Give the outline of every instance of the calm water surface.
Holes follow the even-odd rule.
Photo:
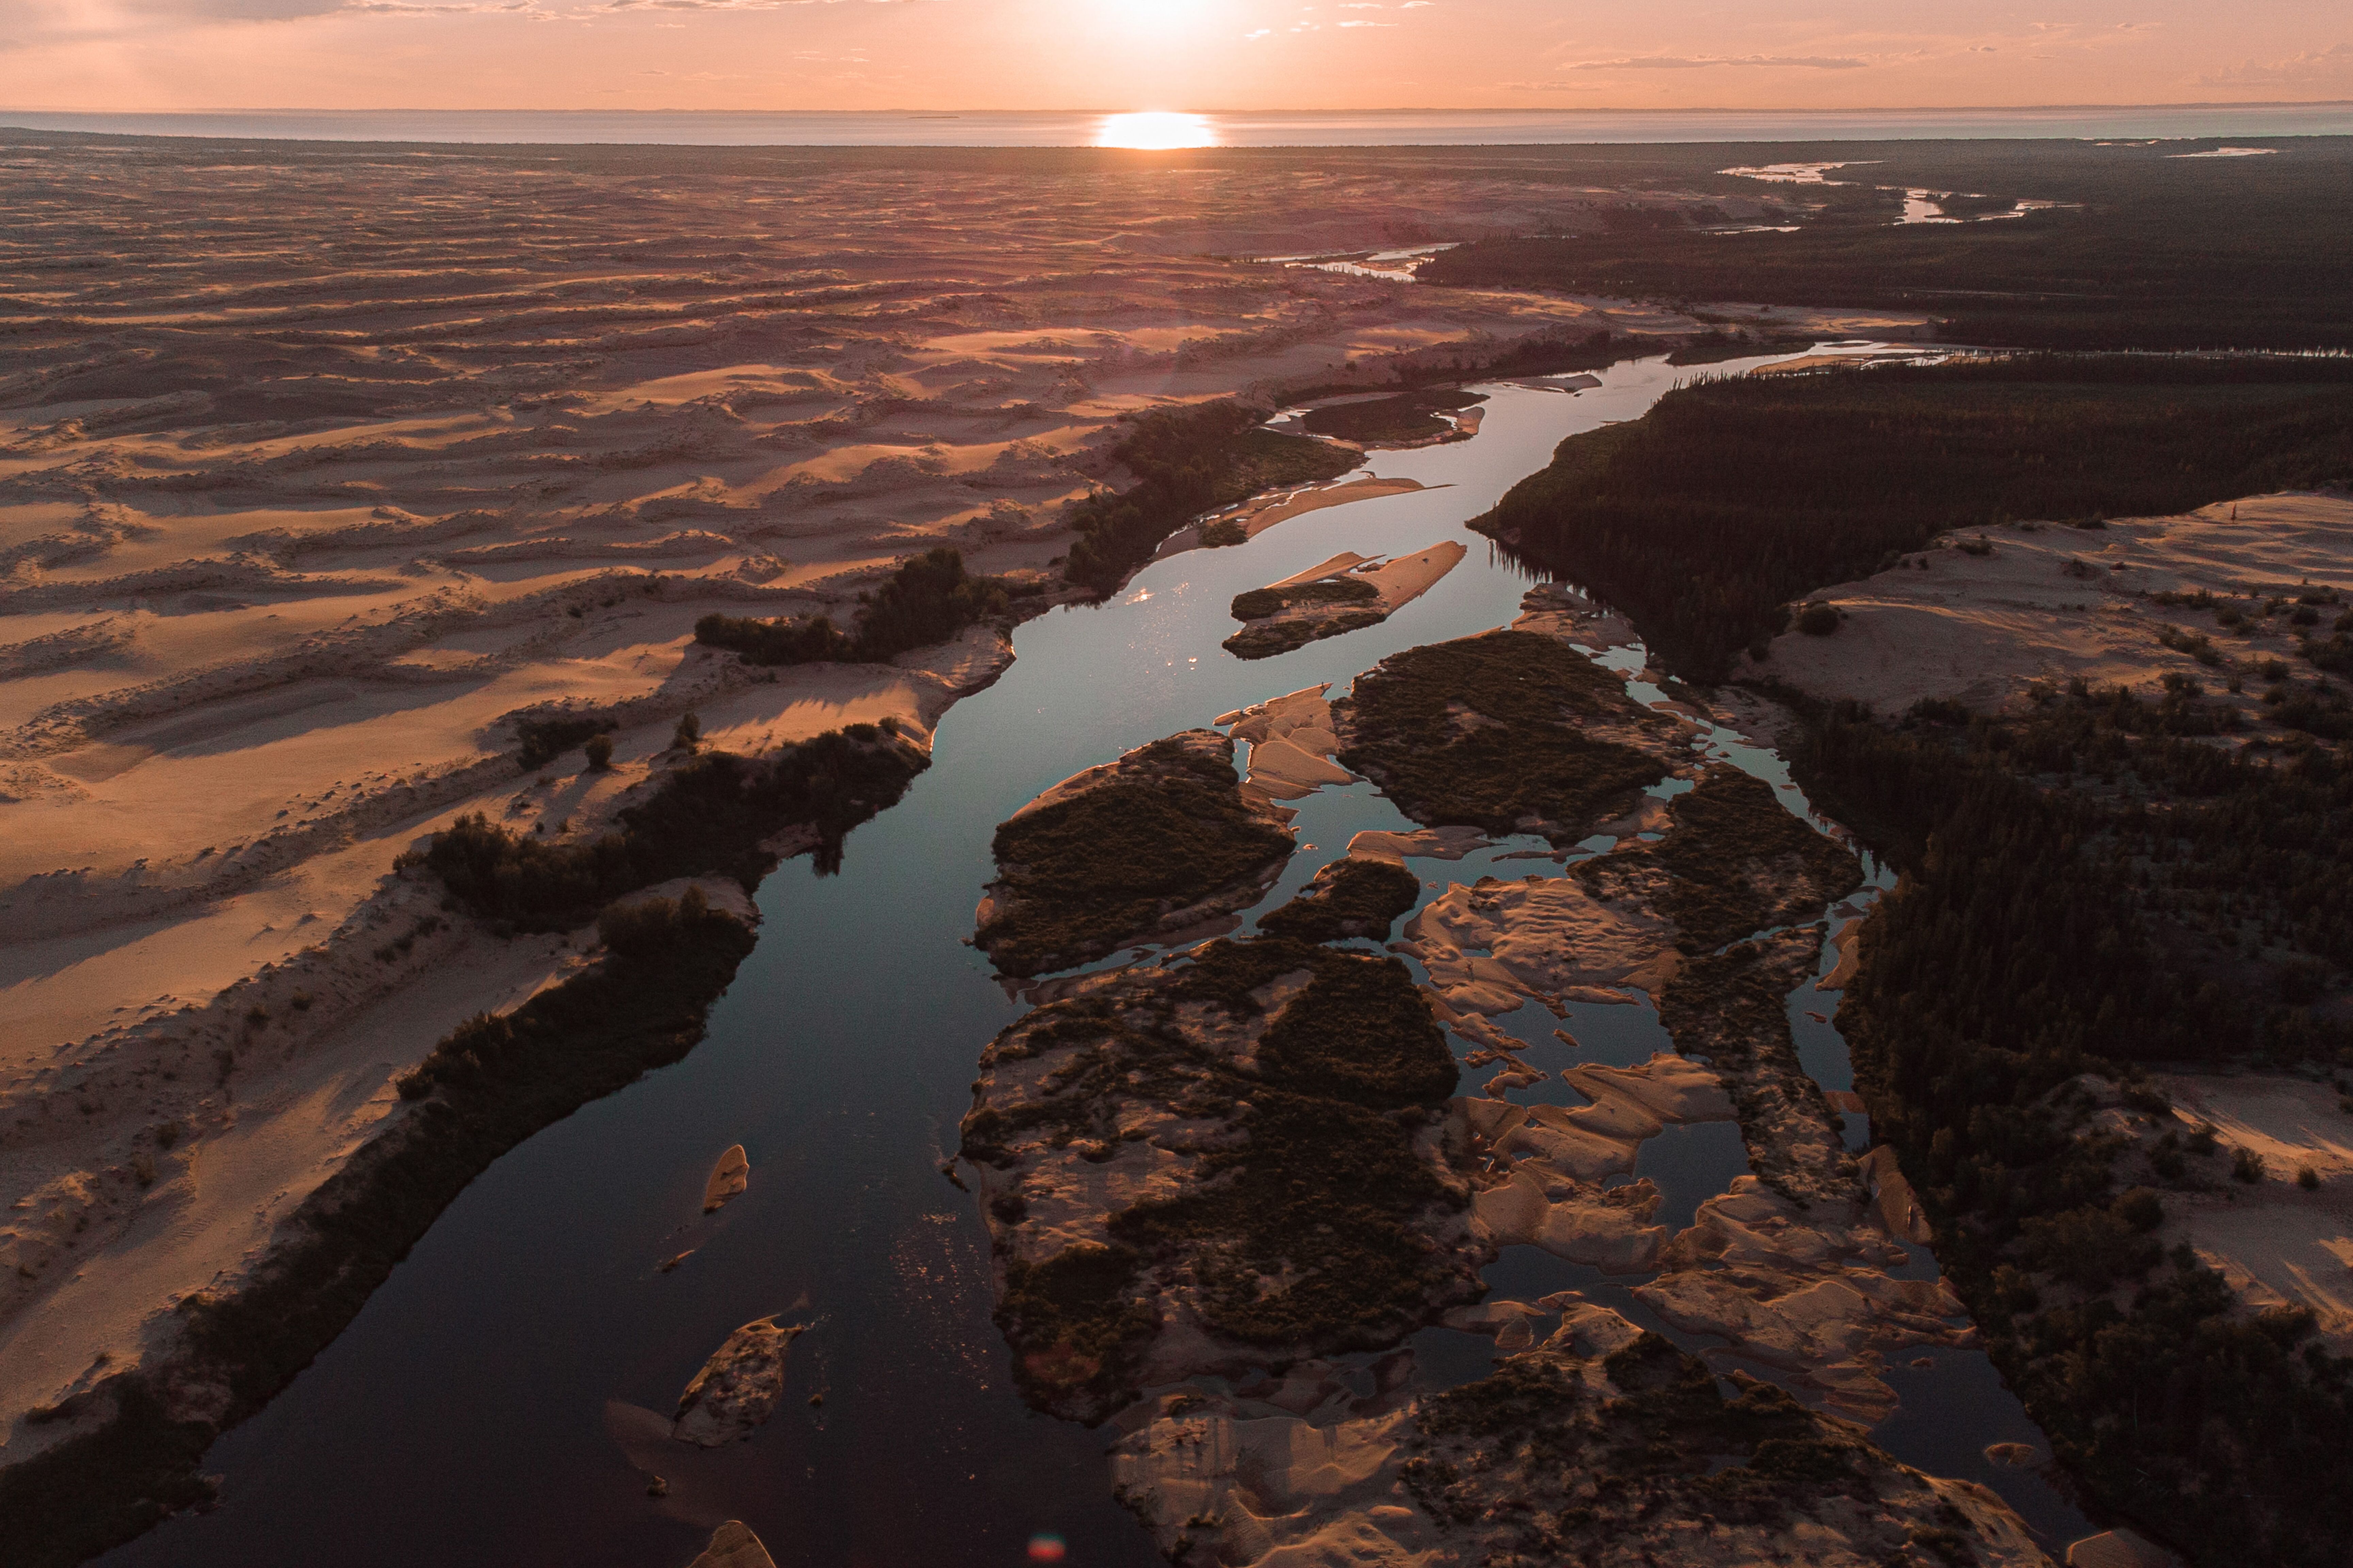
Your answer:
[[[1535,382],[1496,386],[1475,440],[1375,458],[1372,470],[1446,487],[1309,513],[1237,548],[1187,552],[1148,567],[1113,605],[1060,610],[1021,626],[1010,671],[943,719],[934,763],[901,805],[852,835],[839,878],[791,861],[759,889],[763,934],[691,1056],[552,1127],[501,1159],[465,1191],[340,1339],[263,1414],[217,1444],[206,1467],[225,1478],[217,1510],[170,1523],[105,1560],[118,1565],[654,1564],[686,1562],[720,1519],[751,1522],[781,1564],[1016,1564],[1034,1532],[1061,1534],[1075,1565],[1154,1563],[1145,1533],[1110,1498],[1103,1436],[1024,1410],[990,1313],[987,1238],[972,1201],[942,1176],[983,1045],[1022,1010],[965,943],[995,825],[1048,784],[1133,746],[1316,681],[1345,682],[1391,652],[1509,623],[1528,582],[1463,527],[1572,433],[1639,415],[1683,373],[1650,360],[1603,372],[1601,387],[1573,394]],[[1339,552],[1401,552],[1462,536],[1470,559],[1388,623],[1254,664],[1223,654],[1229,598]],[[1883,1434],[1902,1458],[1997,1483],[2037,1525],[2066,1540],[2081,1519],[2030,1474],[1989,1470],[1978,1450],[2001,1437],[2041,1442],[1982,1356],[1939,1352],[1935,1368],[1902,1371],[1907,1407]],[[773,1311],[816,1323],[793,1347],[786,1402],[753,1440],[712,1454],[635,1439],[671,1489],[655,1503],[628,1445],[736,1325]],[[1746,1164],[1730,1128],[1674,1129],[1642,1153],[1677,1222]],[[1362,783],[1299,802],[1302,849],[1262,909],[1282,901],[1363,827],[1410,826]],[[1489,1270],[1498,1292],[1525,1299],[1576,1284],[1648,1320],[1618,1282],[1517,1247]],[[1585,1060],[1639,1061],[1665,1040],[1648,1007],[1571,1009]],[[751,1190],[709,1220],[697,1215],[702,1183],[715,1154],[740,1141],[753,1160]],[[1482,1374],[1489,1342],[1429,1330],[1414,1342],[1434,1382]],[[1721,730],[1704,747],[1768,778],[1802,811],[1778,757]],[[1800,1049],[1827,1085],[1850,1082],[1836,1031],[1808,1022]],[[1414,865],[1428,882],[1546,868],[1482,856]],[[1570,1058],[1550,1016],[1497,1020],[1538,1042],[1546,1068]],[[1832,1009],[1804,987],[1791,1015]]]

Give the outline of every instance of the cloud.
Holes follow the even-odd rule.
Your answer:
[[[817,4],[840,4],[843,0],[603,0],[592,10],[606,14],[641,14],[650,12],[756,12],[779,10]],[[876,4],[908,4],[912,0],[868,0]]]
[[[2323,84],[2337,80],[2353,80],[2353,43],[2341,42],[2324,49],[2311,50],[2271,61],[2242,60],[2239,65],[2200,76],[2197,80],[2200,86],[2255,86]]]
[[[336,9],[336,14],[377,16],[424,16],[452,15],[522,15],[536,20],[554,20],[553,16],[537,7],[536,0],[475,0],[471,3],[416,3],[412,0],[348,0]]]
[[[1271,28],[1262,27],[1242,36],[1244,41],[1250,41],[1270,36],[1271,32]]]
[[[1569,62],[1559,68],[1580,71],[1630,69],[1693,69],[1723,67],[1737,67],[1828,69],[1862,68],[1873,62],[1858,57],[1811,57],[1753,55],[1741,57],[1699,57],[1648,56]]]
[[[1337,26],[1343,28],[1395,27],[1399,24],[1378,22],[1363,19],[1352,19],[1339,22]]]

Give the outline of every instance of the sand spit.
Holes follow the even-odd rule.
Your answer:
[[[693,1560],[688,1568],[775,1568],[773,1558],[754,1532],[740,1521],[730,1520],[716,1528],[705,1550]]]
[[[1665,1272],[1633,1293],[1679,1331],[1722,1336],[1727,1348],[1706,1352],[1714,1365],[1762,1364],[1820,1395],[1830,1409],[1873,1424],[1897,1409],[1895,1391],[1879,1375],[1892,1356],[1925,1346],[1971,1346],[1978,1342],[1959,1299],[1947,1281],[1897,1279],[1887,1271],[1908,1261],[1868,1205],[1800,1205],[1764,1186],[1755,1175],[1744,1175],[1701,1205],[1693,1226],[1675,1236],[1660,1260]]]
[[[1328,682],[1219,716],[1213,723],[1228,730],[1230,739],[1249,743],[1243,797],[1278,812],[1285,809],[1272,803],[1302,798],[1325,786],[1350,784],[1355,776],[1331,760],[1338,743],[1333,727]]]
[[[1266,658],[1324,638],[1377,624],[1434,585],[1467,555],[1467,547],[1459,542],[1449,541],[1383,563],[1349,552],[1234,600],[1233,612],[1245,625],[1222,645],[1243,658]]]
[[[1458,861],[1477,850],[1493,846],[1482,830],[1462,826],[1401,833],[1385,830],[1366,830],[1352,836],[1346,852],[1349,856],[1382,859],[1399,864],[1410,857]]]
[[[693,1560],[688,1568],[775,1568],[773,1558],[754,1532],[740,1521],[731,1520],[723,1523],[714,1531],[705,1550]]]
[[[1431,488],[1409,479],[1368,476],[1272,492],[1209,515],[1176,532],[1160,547],[1157,558],[1204,546],[1203,530],[1212,525],[1239,525],[1245,541],[1289,519],[1326,508]],[[5,650],[0,650],[0,660],[6,657]]]
[[[680,1397],[672,1433],[678,1440],[708,1448],[746,1437],[771,1415],[783,1393],[786,1351],[807,1325],[780,1326],[773,1315],[739,1326],[695,1374]]]
[[[732,1199],[748,1189],[750,1164],[744,1145],[736,1144],[724,1151],[717,1160],[707,1180],[703,1196],[702,1212],[707,1215],[717,1211]]]
[[[1852,698],[1891,716],[1925,699],[1957,701],[1976,710],[1998,711],[2024,706],[2038,688],[2060,689],[2074,679],[2157,696],[2167,679],[2195,680],[2238,710],[2250,736],[2263,731],[2261,667],[2274,659],[2310,678],[2297,652],[2303,637],[2326,637],[2342,607],[2326,606],[2299,625],[2297,600],[2320,590],[2353,591],[2353,498],[2289,492],[2217,503],[2178,517],[2111,520],[2096,530],[2039,522],[1948,534],[1895,568],[1813,595],[1843,615],[1837,632],[1819,637],[1790,631],[1772,640],[1768,660],[1742,662],[1741,676],[1787,685],[1825,700]],[[2237,626],[2221,626],[2215,610],[2227,605],[2242,616]],[[2189,598],[2204,594],[2220,603],[2160,603],[2160,594]],[[2235,674],[2248,689],[2236,696],[2219,691]]]

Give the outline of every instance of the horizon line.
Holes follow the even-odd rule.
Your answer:
[[[1567,113],[1673,115],[1724,114],[1787,115],[2082,112],[2212,109],[2353,109],[2353,98],[2318,100],[2221,100],[2105,103],[1870,105],[1833,108],[1704,106],[1654,107],[1608,105],[1450,106],[1388,106],[1345,109],[1176,109],[1157,112],[1301,118],[1371,114],[1486,114]],[[164,117],[216,114],[309,114],[340,116],[387,114],[607,114],[962,116],[1008,116],[1111,115],[1154,111],[1127,108],[1014,109],[892,107],[876,109],[705,109],[606,107],[522,108],[497,106],[439,108],[404,106],[364,108],[273,105],[163,109],[0,107],[0,114],[77,114]]]

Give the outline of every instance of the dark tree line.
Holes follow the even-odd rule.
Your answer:
[[[2353,871],[2353,776],[2317,744],[2244,759],[2149,730],[2150,704],[2084,695],[2019,721],[1874,722],[1852,710],[1827,715],[1802,770],[1819,795],[1899,847],[1905,880],[1871,919],[1862,968],[1839,1015],[1878,1134],[1894,1146],[1937,1225],[1939,1257],[1989,1338],[1989,1351],[2069,1465],[2104,1501],[2148,1522],[2211,1564],[2338,1564],[2353,1527],[2353,1365],[2312,1344],[2309,1311],[2246,1312],[2224,1282],[2184,1247],[2167,1259],[2147,1234],[2163,1218],[2162,1200],[2144,1188],[2119,1192],[2113,1153],[2071,1116],[2070,1079],[2089,1072],[2133,1084],[2141,1062],[2264,1060],[2276,1067],[2353,1059],[2353,1031],[2311,1009],[2311,991],[2281,983],[2299,961],[2242,962],[2242,933],[2269,933],[2268,953],[2322,952],[2346,963],[2348,871]],[[2155,1160],[2188,1185],[2215,1184],[2194,1141]]]
[[[1072,584],[1105,595],[1152,557],[1163,541],[1204,510],[1237,502],[1270,487],[1333,479],[1363,462],[1362,454],[1347,448],[1261,429],[1270,410],[1230,400],[1143,415],[1113,454],[1139,481],[1123,492],[1098,491],[1071,507],[1068,519],[1079,536],[1067,555],[1063,574]]]
[[[819,662],[887,662],[900,653],[948,641],[975,623],[1007,613],[1011,595],[999,580],[968,574],[959,551],[943,546],[904,562],[884,584],[859,595],[860,609],[855,632],[844,633],[826,616],[766,619],[709,614],[696,623],[697,642],[735,651],[750,665],[776,666]]]
[[[1642,419],[1569,437],[1546,469],[1518,483],[1477,525],[1555,574],[1579,582],[1633,614],[1654,647],[1692,677],[1720,679],[1736,652],[1783,630],[1788,601],[1819,586],[1869,574],[1948,531],[2036,518],[2095,524],[2101,517],[2160,514],[2252,492],[2353,479],[2353,360],[2294,358],[2178,360],[2125,356],[2025,356],[2007,360],[1698,382],[1663,396]]]
[[[1785,212],[1753,233],[1707,233],[1677,221],[1606,222],[1604,233],[1478,241],[1439,253],[1419,269],[1423,283],[1540,289],[1683,301],[1734,300],[1903,310],[1936,316],[1947,342],[2048,348],[2353,348],[2353,143],[2341,137],[2288,140],[2272,155],[2205,161],[2166,156],[2187,148],[1978,147],[1962,143],[1819,148],[1817,157],[1856,161],[1831,176],[1847,185],[1784,188]],[[1947,187],[1962,181],[1991,200],[1947,204],[1953,214],[2028,197],[2064,205],[2001,220],[1950,225],[1895,225],[1900,186]],[[1769,188],[1734,178],[1715,184],[1753,196]],[[1750,147],[1727,161],[1753,164],[1766,149]],[[1799,149],[1774,148],[1774,157],[1805,156]]]

